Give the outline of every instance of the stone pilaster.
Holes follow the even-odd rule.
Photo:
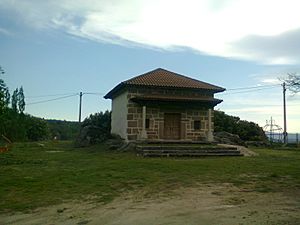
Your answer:
[[[214,139],[212,131],[212,110],[210,109],[208,109],[208,126],[207,137],[207,141],[212,142],[214,141]]]
[[[142,126],[141,135],[141,139],[147,139],[146,123],[146,106],[143,106],[142,109]]]

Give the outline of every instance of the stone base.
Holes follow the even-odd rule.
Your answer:
[[[140,135],[141,139],[142,140],[146,140],[148,137],[146,130],[142,130],[141,133],[141,137]]]
[[[209,142],[213,142],[214,141],[214,137],[212,132],[207,132],[207,141]]]

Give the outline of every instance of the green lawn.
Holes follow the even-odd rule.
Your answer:
[[[66,200],[93,198],[97,201],[108,202],[123,192],[141,189],[148,195],[173,190],[180,186],[190,186],[202,183],[229,183],[247,188],[251,191],[265,192],[278,191],[289,191],[299,193],[300,187],[300,150],[280,150],[254,149],[260,156],[252,157],[171,158],[144,158],[138,157],[133,153],[121,153],[107,150],[107,146],[101,145],[88,148],[73,148],[71,142],[46,142],[43,147],[35,143],[25,143],[15,144],[11,151],[0,154],[0,212],[11,211],[22,211],[52,204],[56,204]]]

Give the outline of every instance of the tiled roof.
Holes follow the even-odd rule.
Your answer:
[[[198,89],[202,89],[211,90],[214,92],[221,92],[225,90],[224,88],[220,87],[207,83],[194,79],[187,77],[183,75],[160,68],[154,70],[135,77],[131,79],[122,82],[108,93],[104,98],[111,98],[111,96],[123,86],[141,86],[156,87],[177,88]]]
[[[190,88],[218,90],[223,88],[194,79],[175,73],[161,68],[159,68],[154,70],[133,78],[123,82],[126,84],[151,86],[168,87]]]

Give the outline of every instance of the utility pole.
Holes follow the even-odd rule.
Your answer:
[[[81,123],[81,114],[82,102],[82,98],[83,94],[84,93],[80,92],[79,97],[80,97],[79,106],[79,123]]]
[[[284,130],[283,134],[284,138],[284,144],[287,144],[287,128],[286,113],[286,86],[285,81],[282,86],[283,86],[283,105],[284,121]]]

